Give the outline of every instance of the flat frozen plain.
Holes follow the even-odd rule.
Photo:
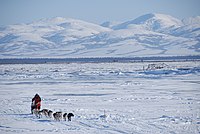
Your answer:
[[[53,133],[92,134],[119,134],[200,134],[200,62],[168,62],[169,68],[161,70],[147,71],[142,70],[150,63],[81,63],[59,64],[14,64],[0,65],[0,134],[12,134],[16,133],[23,134],[46,134]],[[71,122],[66,121],[56,121],[46,117],[38,118],[30,114],[31,99],[37,92],[42,98],[42,108],[52,109],[52,111],[73,112],[75,115]],[[106,117],[103,117],[105,111]]]

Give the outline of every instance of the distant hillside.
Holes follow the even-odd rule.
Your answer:
[[[147,14],[126,22],[106,22],[100,25],[89,23],[84,21],[67,18],[58,17],[49,19],[44,19],[26,24],[22,24],[10,25],[0,28],[0,54],[1,58],[54,58],[87,57],[121,57],[162,56],[177,56],[200,55],[200,16],[188,18],[189,19],[180,20],[169,15],[161,14],[154,14]]]

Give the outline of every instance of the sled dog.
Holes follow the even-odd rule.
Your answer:
[[[48,114],[49,110],[47,109],[43,109],[42,108],[41,113],[47,117],[48,117]]]
[[[63,116],[64,121],[66,121],[67,117],[67,113],[64,113]]]
[[[48,117],[51,118],[53,117],[53,111],[49,110],[48,113]]]
[[[67,115],[68,121],[71,121],[71,117],[74,117],[74,114],[72,113],[70,113]]]
[[[57,112],[53,114],[54,119],[57,121],[61,121],[62,119],[62,112]]]

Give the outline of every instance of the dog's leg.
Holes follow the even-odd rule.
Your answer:
[[[64,121],[66,121],[67,115],[67,113],[64,113],[63,116]]]
[[[53,113],[50,109],[48,112],[48,117],[51,118],[52,118],[52,115]]]
[[[68,121],[71,121],[71,116],[69,116],[68,119]]]

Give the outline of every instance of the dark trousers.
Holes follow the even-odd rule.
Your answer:
[[[33,109],[34,109],[38,108],[36,109],[40,110],[40,106],[37,107],[38,106],[35,105],[31,106],[31,112],[33,115]]]

